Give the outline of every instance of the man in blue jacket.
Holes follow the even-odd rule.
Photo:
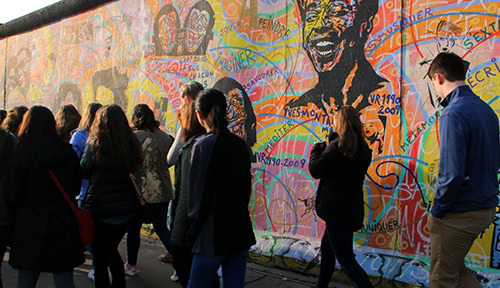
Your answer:
[[[499,125],[497,116],[490,106],[480,99],[464,82],[468,65],[457,54],[444,52],[437,55],[431,64],[427,74],[431,79],[438,95],[435,99],[444,108],[440,122],[440,161],[436,195],[429,219],[430,225],[431,250],[430,287],[482,287],[464,263],[465,257],[479,234],[491,224],[494,219],[498,200],[497,193],[499,185],[497,175],[500,165]]]

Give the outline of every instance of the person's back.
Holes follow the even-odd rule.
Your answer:
[[[214,251],[215,255],[220,255],[243,249],[247,249],[256,242],[252,230],[248,209],[251,191],[250,156],[249,150],[244,140],[230,132],[217,135],[212,134],[206,136],[199,141],[196,145],[203,145],[211,137],[216,137],[215,143],[208,168],[205,186],[205,193],[212,196],[214,201],[208,200],[209,203],[214,203],[215,207],[211,207],[211,212],[214,213],[213,226],[209,229],[213,229],[214,239]],[[204,240],[199,239],[200,243]]]
[[[151,132],[147,130],[138,130],[134,132],[142,146],[144,154],[144,160],[142,168],[145,170],[140,172],[136,177],[139,186],[143,192],[143,196],[147,203],[159,203],[171,201],[173,197],[173,190],[166,156],[173,142],[173,137],[172,137],[159,129],[155,129],[155,131]],[[140,175],[143,177],[138,177]]]
[[[7,178],[8,162],[13,151],[16,143],[16,137],[9,132],[0,129],[0,226],[9,224],[7,210],[4,197],[6,180]]]
[[[66,193],[71,200],[78,194],[81,181],[79,162],[77,157],[71,146],[61,140],[56,131],[54,117],[48,108],[40,106],[33,106],[26,114],[19,130],[19,142],[14,151],[10,160],[7,182],[7,204],[13,209],[11,247],[9,259],[10,265],[18,270],[18,287],[35,287],[40,272],[53,272],[55,287],[73,287],[73,268],[78,266],[84,262],[83,250],[77,220],[72,210],[61,193]],[[60,191],[48,171],[52,171],[65,191]]]
[[[462,147],[457,147],[460,152],[455,154],[454,150],[448,150],[445,146],[440,160],[449,162],[448,170],[463,171],[451,180],[441,180],[440,184],[444,182],[448,185],[446,189],[440,188],[436,200],[446,197],[447,190],[453,190],[453,182],[460,183],[454,201],[450,204],[449,211],[460,212],[496,207],[498,200],[497,196],[498,186],[497,172],[500,164],[500,150],[498,136],[499,127],[497,116],[490,106],[473,93],[469,86],[460,86],[449,95],[442,104],[446,106],[440,121],[446,123],[441,129],[450,129],[456,133],[448,133],[442,131],[443,137],[447,137],[449,142]],[[458,153],[466,162],[462,164],[453,161]]]
[[[55,173],[71,200],[78,194],[81,179],[78,159],[70,145],[57,138],[45,138],[16,148],[12,157],[8,192],[10,204],[15,211],[15,216],[13,234],[13,242],[10,260],[11,265],[18,269],[52,272],[57,271],[63,271],[77,266],[83,262],[82,246],[79,236],[76,220],[72,211],[48,174],[49,169]]]
[[[10,220],[9,217],[9,208],[6,203],[5,199],[7,172],[9,168],[8,166],[8,162],[15,147],[16,141],[16,137],[9,132],[5,131],[0,128],[0,259],[3,259],[10,236],[9,229]],[[1,277],[1,261],[0,264],[0,288],[3,288]]]

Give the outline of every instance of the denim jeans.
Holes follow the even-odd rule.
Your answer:
[[[0,288],[4,287],[3,286],[2,283],[1,272],[1,268],[5,252],[7,247],[9,236],[9,226],[0,225]]]
[[[35,288],[41,272],[24,270],[18,270],[18,288]],[[53,273],[54,285],[57,288],[74,288],[73,277],[73,268],[72,270],[57,273]]]
[[[243,288],[244,284],[248,250],[242,250],[230,254],[219,256],[203,256],[198,254],[194,256],[188,288],[202,288],[204,287],[209,288],[213,282],[217,277],[217,271],[221,265],[222,267],[222,271],[223,287],[234,288]]]
[[[174,246],[171,240],[171,231],[167,228],[167,224],[168,202],[161,203],[147,204],[152,215],[152,222],[155,232],[158,236],[166,249],[172,256],[174,253]],[[130,222],[127,231],[127,244],[128,264],[136,266],[137,262],[137,259],[140,246],[140,232],[142,225],[135,216]]]
[[[317,286],[319,288],[327,288],[335,269],[336,258],[338,260],[344,271],[350,279],[353,282],[360,288],[372,288],[373,286],[370,282],[368,276],[356,260],[353,250],[353,232],[343,229],[334,227],[334,225],[329,225],[327,222],[325,232],[322,239],[321,246],[321,259],[319,280]]]

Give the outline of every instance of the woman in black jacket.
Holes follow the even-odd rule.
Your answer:
[[[50,110],[41,106],[33,106],[25,116],[19,131],[19,142],[11,158],[9,169],[7,196],[8,206],[13,209],[12,228],[12,239],[9,262],[12,267],[18,269],[18,287],[35,287],[39,276],[40,272],[51,272],[54,276],[55,287],[73,287],[73,268],[81,265],[84,261],[82,245],[75,215],[63,197],[49,174],[49,170],[53,171],[71,200],[78,195],[81,183],[81,177],[78,157],[72,149],[71,145],[66,143],[58,136],[54,117]]]
[[[125,286],[124,264],[118,250],[118,246],[127,230],[128,223],[135,214],[138,203],[138,198],[129,174],[137,169],[142,163],[142,149],[139,141],[132,131],[123,110],[118,105],[108,105],[99,109],[90,130],[88,144],[81,162],[83,177],[89,180],[89,186],[84,205],[92,214],[94,222],[94,240],[92,244],[92,249],[94,253],[95,273],[95,287],[100,288],[106,288],[111,287],[108,272],[108,266],[112,275],[113,287],[120,288]]]
[[[207,131],[207,135],[201,136],[193,147],[187,199],[188,217],[195,222],[198,232],[194,238],[194,245],[192,250],[194,256],[188,288],[209,287],[215,278],[218,267],[222,265],[222,274],[224,287],[243,288],[248,249],[256,242],[252,227],[248,207],[251,191],[250,152],[245,141],[229,131],[227,127],[228,123],[226,117],[226,99],[223,93],[215,89],[208,89],[200,92],[196,100],[195,108],[197,117],[200,123]]]
[[[318,216],[326,222],[326,229],[321,242],[321,257],[320,274],[317,288],[327,288],[335,268],[336,258],[348,276],[359,288],[373,287],[366,273],[356,261],[353,249],[353,232],[361,228],[364,215],[363,186],[365,175],[370,164],[372,151],[368,148],[364,135],[362,124],[356,111],[352,106],[344,106],[339,108],[335,117],[335,132],[329,138],[329,143],[322,142],[314,145],[310,157],[309,170],[313,178],[320,179],[315,206]]]

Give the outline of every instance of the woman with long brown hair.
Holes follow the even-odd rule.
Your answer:
[[[12,155],[9,166],[6,192],[8,207],[13,209],[11,244],[10,257],[9,261],[10,265],[18,270],[18,287],[35,287],[39,276],[41,272],[53,272],[55,287],[73,287],[73,269],[84,262],[83,249],[75,215],[61,193],[66,193],[70,199],[74,199],[80,190],[81,178],[79,160],[69,144],[61,140],[56,131],[55,119],[51,111],[44,106],[34,106],[27,112],[19,129],[19,142]],[[59,191],[48,171],[52,171],[63,187],[65,192]]]
[[[195,108],[195,101],[199,92],[203,90],[203,86],[198,82],[188,82],[181,87],[181,99],[182,105],[177,114],[180,125],[179,131],[175,140],[178,145],[174,144],[169,152],[170,159],[176,157],[175,161],[169,159],[175,163],[175,184],[174,184],[176,196],[174,200],[174,221],[172,231],[172,241],[174,244],[175,255],[173,257],[173,265],[180,283],[183,287],[187,287],[191,270],[193,256],[191,252],[193,241],[190,234],[190,223],[187,217],[187,185],[189,178],[189,170],[191,166],[191,151],[199,136],[205,134],[205,129],[201,126],[196,117]]]
[[[370,164],[372,151],[368,147],[364,137],[363,125],[360,120],[358,114],[352,106],[344,106],[336,110],[334,128],[335,132],[330,135],[328,143],[323,142],[314,144],[310,157],[309,169],[311,176],[316,179],[320,179],[315,204],[317,215],[325,221],[326,229],[321,242],[321,259],[319,280],[317,284],[317,288],[327,288],[335,269],[336,258],[348,276],[360,288],[373,287],[366,273],[356,261],[353,249],[353,233],[361,228],[364,216],[363,187],[366,172]]]
[[[94,254],[95,272],[95,284],[96,288],[125,287],[125,277],[123,261],[118,251],[118,246],[127,230],[128,223],[135,214],[138,203],[136,192],[129,175],[142,164],[142,149],[138,139],[133,132],[122,109],[117,105],[108,105],[99,109],[90,130],[88,144],[81,162],[83,178],[89,179],[89,187],[84,205],[92,214],[94,222],[94,240],[92,244],[92,249]],[[108,275],[108,266],[112,276],[112,286]]]

